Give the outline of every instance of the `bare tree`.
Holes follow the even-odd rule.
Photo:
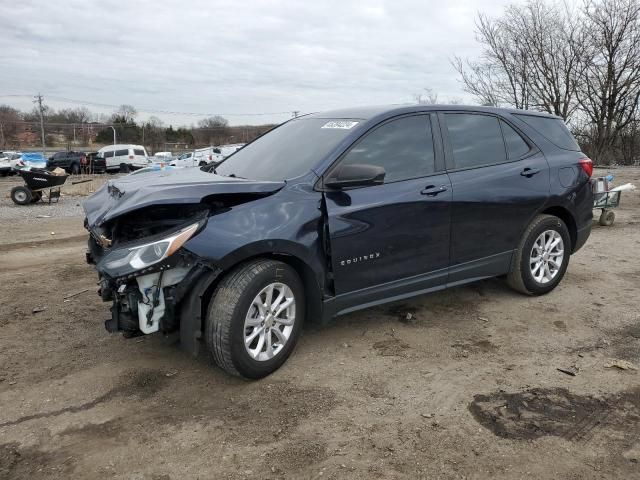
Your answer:
[[[138,112],[133,106],[127,104],[123,104],[114,112],[113,117],[118,119],[121,123],[128,123],[133,121]]]
[[[218,145],[226,142],[230,134],[229,121],[223,117],[217,115],[198,121],[198,129],[193,129],[193,134],[197,143],[201,144]]]
[[[496,19],[480,14],[477,21],[477,39],[484,46],[481,61],[466,61],[454,57],[453,65],[459,73],[466,91],[477,97],[481,103],[491,105],[506,105],[524,109],[535,108],[567,119],[573,114],[578,105],[576,98],[577,85],[583,65],[581,61],[586,33],[570,11],[555,4],[549,4],[541,0],[531,0],[524,5],[510,5],[502,17]]]
[[[596,2],[589,0],[584,7],[585,27],[590,33],[591,43],[589,56],[584,64],[584,81],[580,85],[580,104],[584,113],[592,124],[591,141],[587,152],[596,160],[607,163],[612,160],[613,147],[625,129],[629,127],[637,131],[637,122],[639,118],[640,84],[640,3],[636,0],[603,0]]]
[[[414,99],[417,104],[422,104],[433,105],[438,103],[438,94],[428,87],[423,89],[425,91],[422,93],[412,95]]]

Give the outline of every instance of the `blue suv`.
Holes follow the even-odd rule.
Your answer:
[[[128,176],[112,180],[85,202],[86,226],[91,233],[87,260],[97,266],[103,300],[112,302],[111,318],[105,322],[108,331],[123,331],[127,336],[179,330],[182,347],[195,355],[204,344],[220,367],[232,374],[258,379],[278,369],[292,352],[305,320],[323,323],[345,313],[491,277],[505,277],[507,285],[527,295],[542,295],[554,289],[564,276],[571,255],[584,245],[590,233],[592,218],[591,160],[587,159],[561,119],[541,113],[484,107],[442,106],[397,106],[350,109],[308,115],[285,122],[233,154],[219,165]]]

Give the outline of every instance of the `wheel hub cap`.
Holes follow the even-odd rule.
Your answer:
[[[564,244],[561,236],[556,230],[547,230],[538,236],[533,245],[530,255],[530,271],[535,281],[541,284],[545,284],[553,280],[558,274],[562,266],[564,257]]]
[[[252,302],[245,318],[244,329],[244,342],[246,351],[255,361],[268,361],[280,353],[289,340],[295,324],[296,312],[295,298],[292,291],[286,284],[277,282],[268,285],[259,292]]]

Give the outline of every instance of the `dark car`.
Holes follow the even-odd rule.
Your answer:
[[[343,110],[299,117],[273,129],[215,167],[148,173],[110,181],[84,203],[86,224],[91,234],[87,258],[99,271],[102,299],[114,302],[106,329],[131,335],[179,330],[182,347],[195,354],[204,342],[220,367],[232,374],[258,379],[277,369],[293,350],[305,320],[323,322],[353,311],[491,277],[505,276],[507,284],[526,295],[542,295],[554,289],[564,276],[571,254],[581,248],[590,234],[592,219],[591,160],[585,157],[560,118],[534,112],[481,107],[409,106]]]
[[[87,153],[84,161],[81,165],[82,165],[82,169],[88,173],[106,173],[106,159],[98,155],[98,152],[91,152]]]
[[[81,173],[81,168],[86,162],[86,156],[84,152],[68,151],[63,152],[58,152],[49,158],[46,165],[47,169],[62,168],[68,173],[73,174],[77,174]]]

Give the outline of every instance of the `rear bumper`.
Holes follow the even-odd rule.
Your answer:
[[[592,226],[590,222],[589,224],[582,228],[577,231],[576,238],[576,242],[573,249],[573,253],[577,252],[585,244],[589,237],[591,232]]]

